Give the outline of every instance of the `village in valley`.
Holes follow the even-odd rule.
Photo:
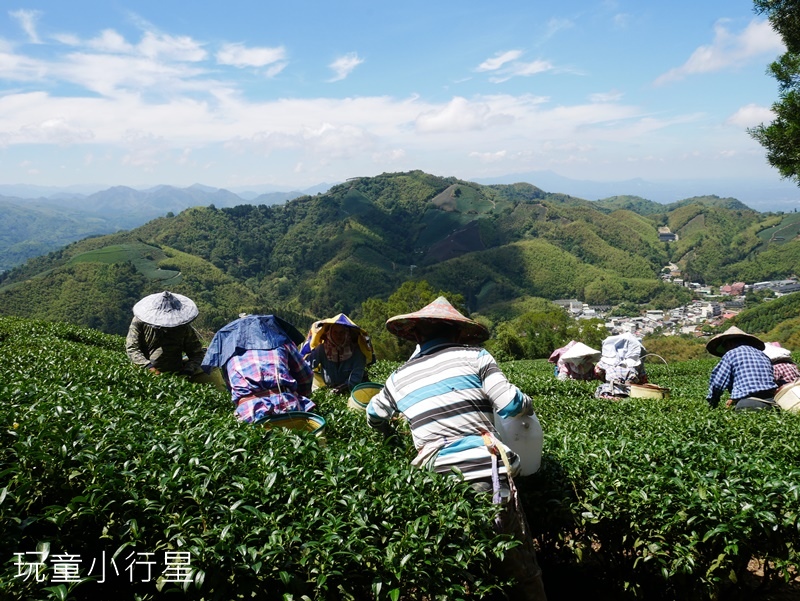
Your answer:
[[[783,295],[800,291],[800,282],[794,277],[788,279],[750,283],[738,282],[715,287],[684,281],[676,265],[665,266],[661,276],[663,280],[692,289],[696,298],[689,304],[669,310],[648,309],[638,316],[610,316],[612,307],[588,305],[576,299],[564,299],[553,301],[576,319],[603,319],[610,335],[629,333],[641,337],[656,333],[667,336],[684,334],[702,336],[705,329],[718,326],[740,312],[745,306],[747,294],[758,293],[759,302],[768,302]]]

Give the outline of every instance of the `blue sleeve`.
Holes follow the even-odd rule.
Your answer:
[[[706,399],[711,407],[716,407],[719,403],[719,401],[724,390],[730,390],[732,386],[732,378],[733,374],[731,361],[724,356],[711,373],[708,393]]]

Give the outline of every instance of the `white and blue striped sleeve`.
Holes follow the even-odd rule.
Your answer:
[[[487,350],[482,350],[478,357],[479,371],[484,390],[498,415],[503,418],[514,417],[521,415],[530,415],[533,411],[531,398],[509,382],[505,375],[500,369],[492,355]]]

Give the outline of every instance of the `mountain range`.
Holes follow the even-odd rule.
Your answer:
[[[666,265],[678,265],[685,279],[714,285],[730,281],[757,281],[787,277],[800,271],[799,214],[760,214],[734,198],[711,196],[690,198],[666,205],[635,196],[619,196],[597,201],[550,193],[530,184],[486,185],[416,171],[350,179],[321,194],[305,195],[277,204],[222,205],[233,200],[230,193],[199,191],[218,202],[170,213],[129,230],[86,238],[32,258],[0,276],[0,313],[69,321],[115,333],[125,332],[133,303],[146,294],[167,288],[194,298],[202,311],[197,325],[211,332],[241,313],[277,312],[296,316],[298,325],[340,312],[356,315],[369,310],[370,299],[385,299],[407,281],[425,281],[438,290],[462,295],[466,308],[491,323],[519,316],[533,299],[577,298],[593,304],[631,303],[667,309],[691,300],[691,291],[660,279]],[[671,242],[660,241],[665,228],[678,238]],[[149,204],[168,189],[152,190]],[[137,199],[127,188],[119,196]]]
[[[6,216],[0,235],[0,272],[21,264],[27,259],[53,251],[68,243],[90,236],[106,234],[137,227],[154,218],[181,211],[192,206],[232,207],[242,204],[278,204],[300,196],[325,193],[333,185],[324,183],[306,189],[285,191],[276,186],[265,185],[240,187],[229,190],[197,184],[186,188],[164,185],[141,189],[122,186],[76,185],[66,187],[0,184],[0,208]],[[598,200],[625,195],[648,199],[660,204],[667,204],[687,198],[713,194],[718,196],[736,198],[749,207],[762,212],[793,212],[800,203],[800,191],[795,184],[779,180],[717,180],[657,182],[639,179],[608,182],[569,179],[550,171],[534,171],[472,181],[485,185],[533,182],[539,188],[589,200]]]
[[[543,189],[555,191],[590,200],[600,200],[611,196],[630,195],[639,196],[665,205],[686,198],[710,195],[736,198],[749,207],[760,212],[791,212],[800,207],[800,187],[793,181],[780,179],[777,175],[773,178],[752,179],[735,177],[691,180],[687,179],[654,181],[640,178],[614,181],[581,180],[563,177],[553,171],[534,171],[489,178],[478,178],[473,181],[484,184],[509,184],[519,182],[530,182]]]
[[[106,234],[139,226],[155,218],[180,212],[192,206],[204,206],[231,207],[248,203],[267,205],[277,204],[327,187],[298,191],[283,192],[275,191],[258,194],[252,191],[243,191],[241,195],[226,190],[199,185],[183,188],[163,185],[143,190],[122,186],[118,186],[87,194],[71,191],[55,192],[51,189],[32,188],[15,186],[0,186],[0,191],[16,191],[21,194],[48,191],[51,195],[34,198],[0,195],[0,209],[5,215],[0,233],[0,271],[5,271],[33,257],[45,254],[71,242],[90,236]]]

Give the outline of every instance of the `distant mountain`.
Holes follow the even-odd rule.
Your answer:
[[[487,178],[477,178],[472,180],[485,185],[525,182],[547,190],[553,190],[590,200],[621,196],[636,196],[663,204],[673,203],[682,199],[712,195],[735,198],[751,208],[763,212],[792,211],[800,207],[800,188],[795,183],[782,180],[776,175],[775,179],[752,180],[735,177],[697,180],[648,181],[640,178],[616,181],[598,181],[570,179],[549,171],[534,171]]]
[[[78,197],[85,196],[104,189],[108,187],[107,185],[91,184],[64,186],[43,186],[27,184],[0,184],[0,195],[10,197],[36,199],[40,199],[58,196],[69,197]]]
[[[164,185],[141,190],[123,186],[118,186],[87,194],[61,192],[36,199],[0,196],[0,200],[10,211],[0,227],[0,272],[21,264],[27,259],[44,254],[91,235],[100,235],[133,228],[170,213],[178,213],[190,207],[199,206],[231,207],[249,203],[269,205],[282,203],[302,195],[302,192],[278,192],[261,195],[249,201],[227,190],[195,184],[187,189]],[[0,185],[0,189],[14,187]],[[28,192],[37,189],[28,186]]]
[[[299,316],[298,323],[340,312],[357,313],[368,298],[386,298],[408,279],[428,281],[434,288],[462,295],[469,309],[490,318],[527,298],[578,298],[592,304],[613,304],[628,301],[665,309],[689,301],[689,289],[660,281],[661,268],[675,262],[689,280],[720,284],[743,273],[761,279],[800,272],[800,245],[796,215],[763,215],[730,198],[699,197],[664,206],[631,197],[598,202],[547,192],[531,184],[486,185],[414,171],[351,179],[317,196],[302,196],[279,205],[249,204],[227,207],[212,203],[157,218],[132,230],[78,241],[46,256],[36,257],[0,277],[0,312],[40,318],[65,317],[84,323],[109,303],[127,306],[133,298],[167,287],[195,298],[201,308],[200,326],[212,330],[242,312],[276,307]],[[679,237],[674,243],[659,242],[658,228],[666,226]]]
[[[114,221],[106,218],[93,216],[78,210],[67,209],[36,201],[0,197],[0,210],[3,216],[0,228],[0,272],[10,269],[25,262],[30,258],[45,254],[80,239],[115,232],[122,228],[116,225]]]
[[[335,184],[325,183],[320,183],[308,188],[304,188],[299,190],[286,191],[286,187],[270,185],[263,185],[239,187],[229,187],[230,190],[248,201],[252,200],[263,194],[277,193],[282,194],[292,194],[292,199],[304,195],[314,195],[326,192]]]
[[[602,210],[609,212],[617,210],[629,210],[642,215],[652,215],[670,212],[687,205],[699,205],[724,208],[734,211],[752,211],[749,207],[735,198],[721,198],[714,195],[709,196],[694,197],[667,204],[661,204],[636,196],[615,196],[595,201],[595,205]]]

